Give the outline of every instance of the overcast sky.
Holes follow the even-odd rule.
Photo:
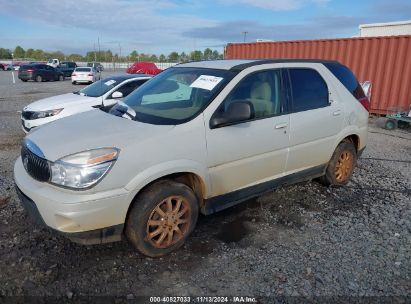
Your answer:
[[[80,1],[30,0],[0,0],[0,47],[14,49],[17,44],[25,48],[39,48],[49,51],[61,50],[65,53],[84,53],[88,50],[92,50],[99,37],[101,50],[111,49],[115,53],[119,53],[121,45],[122,55],[128,54],[134,49],[141,53],[168,54],[172,51],[187,52],[208,47],[222,51],[224,45],[230,42],[242,42],[246,31],[246,41],[254,41],[258,39],[283,40],[348,37],[357,36],[359,24],[367,23],[411,20],[411,0],[340,0],[191,0],[84,0]]]

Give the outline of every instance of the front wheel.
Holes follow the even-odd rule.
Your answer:
[[[64,76],[63,75],[59,75],[58,81],[59,80],[60,81],[64,81]]]
[[[43,79],[42,78],[40,75],[37,75],[35,79],[37,83],[38,82],[42,82]]]
[[[77,84],[76,81],[72,81],[72,85],[76,85]]]
[[[196,196],[190,188],[186,185],[169,180],[163,180],[155,183],[143,191],[135,200],[128,216],[125,230],[127,237],[137,250],[146,255],[152,257],[157,257],[165,255],[181,247],[195,227],[198,216],[198,201]]]
[[[348,141],[344,141],[339,144],[334,152],[330,161],[327,167],[325,175],[320,178],[321,182],[326,185],[343,185],[347,183],[351,176],[355,167],[357,159],[357,155],[355,147],[352,142]]]

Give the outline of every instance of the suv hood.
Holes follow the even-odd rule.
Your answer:
[[[97,109],[60,119],[56,121],[37,128],[30,132],[26,137],[35,143],[42,151],[46,159],[51,161],[55,161],[65,156],[76,153],[92,149],[107,147],[114,147],[122,149],[131,144],[141,143],[147,139],[153,140],[157,137],[163,136],[168,131],[175,127],[168,125],[155,125],[143,123],[115,116]]]
[[[101,97],[92,97],[84,96],[72,93],[68,93],[66,94],[60,95],[47,98],[36,101],[30,104],[24,108],[24,111],[42,111],[55,109],[62,108],[66,108],[71,106],[75,106],[79,104],[88,103],[90,102],[95,103],[101,103]]]

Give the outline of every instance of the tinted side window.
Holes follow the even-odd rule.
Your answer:
[[[241,100],[245,100],[251,103],[254,113],[254,118],[264,118],[280,114],[283,112],[282,105],[281,72],[278,70],[267,70],[251,74],[242,79],[226,98],[218,110],[222,114],[227,110],[230,103]]]
[[[349,68],[341,64],[335,63],[326,63],[324,64],[334,75],[347,89],[352,95],[358,99],[365,97],[365,95],[361,87],[356,78]]]
[[[318,72],[312,69],[289,69],[289,73],[291,85],[292,101],[292,111],[295,112],[303,111],[327,106],[329,105],[328,94],[328,89],[327,85],[323,79]]]
[[[147,80],[135,80],[137,81],[132,81],[125,84],[116,90],[117,91],[121,92],[123,95],[123,97],[126,97],[128,95],[138,87],[146,81]]]

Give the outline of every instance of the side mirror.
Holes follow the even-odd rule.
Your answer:
[[[225,112],[221,114],[214,114],[210,121],[210,129],[221,127],[235,123],[239,123],[248,120],[252,118],[252,107],[249,101],[238,100],[231,103]]]
[[[119,91],[115,91],[112,95],[112,98],[115,99],[121,98],[123,97],[123,93]]]

